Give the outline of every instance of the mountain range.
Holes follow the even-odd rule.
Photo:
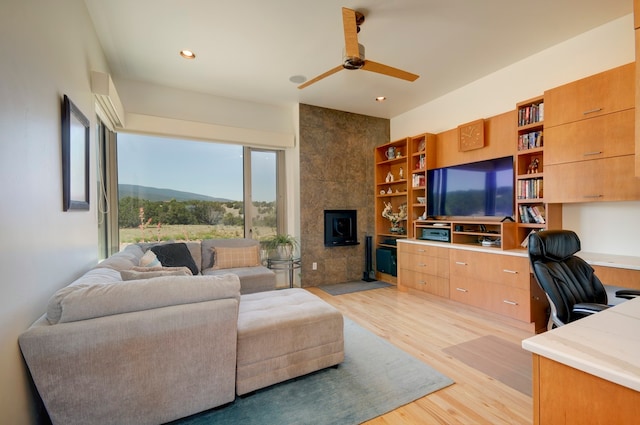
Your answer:
[[[169,201],[173,199],[177,201],[190,201],[194,200],[203,201],[228,202],[233,202],[233,200],[223,198],[219,198],[193,193],[164,188],[158,188],[129,184],[118,184],[119,199],[130,197],[152,201]]]

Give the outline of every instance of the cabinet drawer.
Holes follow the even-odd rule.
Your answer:
[[[635,109],[627,110],[554,127],[546,129],[544,134],[545,142],[544,166],[548,165],[571,162],[597,159],[634,154],[635,148],[634,140],[635,116]]]
[[[451,280],[449,293],[451,299],[460,302],[477,307],[516,319],[525,322],[529,322],[531,317],[530,306],[530,295],[529,291],[475,279],[468,277],[459,277]]]
[[[449,260],[441,258],[427,256],[425,255],[409,254],[403,253],[399,258],[399,262],[398,266],[405,269],[447,278],[449,277]]]
[[[457,276],[456,278],[451,278],[449,286],[449,295],[450,299],[469,305],[475,306],[483,309],[490,310],[492,305],[487,283],[483,281],[470,277]]]
[[[496,285],[492,287],[491,294],[491,310],[499,314],[505,315],[521,321],[529,322],[531,315],[530,303],[531,299],[529,291],[505,286]]]
[[[554,126],[632,108],[635,106],[635,64],[631,63],[610,70],[545,91],[544,95],[545,113],[544,119],[545,129],[545,136],[548,128]]]
[[[422,291],[447,298],[449,297],[449,279],[447,278],[424,273],[420,273],[412,270],[401,269],[400,275],[402,275],[398,285]]]
[[[473,278],[478,280],[482,280],[525,290],[529,290],[529,277],[530,271],[528,258],[514,256],[459,250],[452,250],[451,255],[451,268],[450,273],[451,277],[456,276]]]
[[[398,253],[409,253],[441,258],[449,259],[449,248],[438,247],[434,246],[418,244],[410,243],[399,243],[398,246]]]
[[[634,155],[618,157],[545,166],[545,183],[544,196],[545,202],[554,203],[614,201],[636,200],[640,199],[640,179],[636,178],[634,173],[635,159]]]

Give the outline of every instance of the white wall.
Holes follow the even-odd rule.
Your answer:
[[[95,206],[95,164],[91,163],[91,211],[62,212],[61,153],[61,98],[66,93],[94,125],[94,103],[90,88],[90,70],[108,71],[83,0],[3,0],[0,16],[0,153],[0,239],[0,268],[2,275],[0,286],[0,365],[0,410],[3,423],[24,424],[36,421],[30,413],[30,398],[25,371],[17,342],[17,336],[45,311],[48,298],[59,288],[68,283],[97,262],[97,222]],[[91,159],[95,156],[93,131],[91,137]]]
[[[628,15],[520,61],[431,102],[414,109],[391,120],[391,140],[426,132],[437,133],[457,127],[461,123],[492,116],[515,109],[516,103],[542,94],[546,90],[635,60],[633,17]],[[635,224],[640,202],[615,202],[565,205],[563,209],[563,227],[577,232],[581,239],[583,251],[623,255],[640,256],[640,227]]]

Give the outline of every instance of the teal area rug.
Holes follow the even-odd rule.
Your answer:
[[[452,380],[345,317],[345,360],[336,368],[329,368],[261,390],[242,398],[238,397],[232,404],[172,422],[173,425],[210,425],[217,424],[270,425],[302,424],[325,425],[343,425],[358,424],[381,415],[433,392],[452,384]]]
[[[332,295],[339,295],[356,292],[387,287],[394,286],[390,284],[385,282],[375,281],[371,282],[359,281],[354,281],[356,282],[351,282],[327,285],[321,285],[317,287],[324,291]]]

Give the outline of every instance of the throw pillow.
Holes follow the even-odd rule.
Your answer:
[[[214,256],[215,260],[214,261],[213,269],[223,269],[243,267],[252,267],[260,265],[259,246],[255,244],[254,246],[244,247],[217,247],[213,248]]]
[[[149,250],[145,252],[145,253],[141,258],[139,264],[139,266],[144,267],[156,267],[161,266],[161,264],[156,255],[153,251]]]
[[[133,280],[148,279],[164,276],[191,276],[192,274],[188,267],[165,267],[160,270],[144,271],[128,270],[124,270],[120,272],[123,281]]]
[[[184,266],[189,268],[194,276],[198,274],[198,268],[186,244],[184,243],[171,243],[169,244],[158,245],[150,248],[156,255],[161,264],[166,267],[179,267]]]

